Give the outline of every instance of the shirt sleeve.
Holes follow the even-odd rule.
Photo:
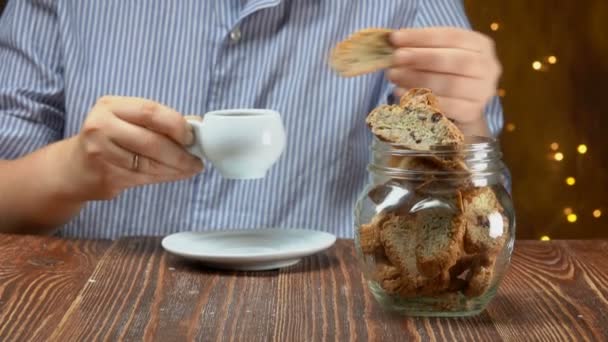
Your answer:
[[[471,25],[468,19],[462,0],[420,0],[413,27],[423,27],[444,26],[471,29]],[[491,99],[486,107],[485,112],[490,130],[493,136],[497,137],[502,130],[503,126],[503,111],[500,98],[496,96]]]
[[[62,138],[64,123],[64,105],[61,49],[56,8],[56,0],[10,0],[0,18],[0,159],[15,159]]]

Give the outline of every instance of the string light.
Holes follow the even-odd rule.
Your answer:
[[[602,211],[599,209],[597,209],[593,211],[593,217],[598,218],[600,218],[602,214]]]
[[[497,31],[500,27],[499,23],[495,22],[492,22],[490,26],[490,29],[493,31]]]
[[[505,97],[506,95],[506,90],[502,88],[499,88],[497,92],[498,96],[501,97]]]
[[[541,70],[542,66],[543,66],[541,62],[539,61],[534,61],[532,64],[532,68],[537,71]]]
[[[564,157],[563,153],[559,152],[558,152],[554,154],[554,159],[557,161],[561,161],[565,158]]]
[[[577,148],[578,153],[583,154],[585,154],[586,153],[588,149],[586,145],[584,144],[580,144]]]
[[[568,215],[567,216],[567,221],[571,223],[573,223],[577,221],[577,215],[573,213],[572,213]]]
[[[543,241],[550,241],[550,237],[546,235],[542,236],[541,236],[540,240]]]
[[[573,211],[572,212],[572,208],[568,207],[565,207],[563,211],[566,216],[572,213]]]
[[[510,132],[513,132],[516,128],[515,124],[511,123],[508,123],[506,126],[506,130]]]
[[[552,64],[556,64],[557,62],[557,57],[552,55],[550,57],[549,55],[547,59],[548,63]]]
[[[566,180],[567,185],[571,186],[575,185],[576,181],[574,177],[567,177]]]
[[[556,142],[554,142],[550,144],[550,148],[554,151],[557,151],[559,148],[559,144]]]

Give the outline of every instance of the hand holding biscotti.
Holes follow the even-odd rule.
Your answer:
[[[496,93],[497,83],[502,71],[501,65],[496,56],[494,42],[488,37],[478,32],[462,29],[436,27],[438,28],[404,29],[393,32],[390,36],[390,41],[395,48],[392,67],[387,70],[387,78],[397,86],[396,94],[399,98],[408,89],[416,87],[430,88],[438,98],[439,104],[446,115],[459,123],[466,124],[479,120],[487,103]]]
[[[502,68],[496,56],[494,44],[490,38],[478,32],[456,28],[435,27],[397,30],[378,28],[369,28],[355,32],[335,46],[330,57],[330,66],[343,77],[353,77],[386,69],[387,78],[396,86],[396,96],[400,97],[410,88],[430,88],[438,98],[439,106],[444,114],[451,119],[455,120],[460,129],[467,135],[488,135],[489,131],[483,113],[485,107],[495,93]]]

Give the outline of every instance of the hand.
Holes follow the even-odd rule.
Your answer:
[[[178,180],[190,177],[202,170],[203,166],[201,160],[188,153],[184,147],[193,143],[193,132],[183,116],[174,110],[153,101],[137,98],[106,96],[99,99],[88,115],[79,134],[68,141],[72,147],[68,155],[68,169],[65,174],[80,199],[89,200],[111,199],[127,188],[140,185]]]
[[[425,28],[421,29],[403,29],[393,33],[391,37],[392,44],[398,47],[394,54],[393,66],[387,72],[387,78],[397,86],[395,95],[399,97],[409,88],[420,87],[431,89],[437,96],[441,108],[447,116],[455,120],[457,124],[466,126],[486,122],[483,113],[486,105],[496,92],[497,83],[502,71],[501,65],[496,56],[494,43],[489,37],[477,32],[455,28]]]

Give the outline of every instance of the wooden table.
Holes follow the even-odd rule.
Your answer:
[[[354,254],[352,240],[341,240],[328,251],[306,259],[290,269],[257,273],[241,273],[213,271],[169,255],[162,250],[159,238],[130,238],[113,241],[80,241],[41,237],[0,235],[0,341],[147,340],[169,341],[214,340],[255,341],[312,341],[497,340],[581,340],[608,341],[608,241],[518,241],[510,270],[496,298],[483,314],[470,318],[407,318],[382,311],[368,292]]]

